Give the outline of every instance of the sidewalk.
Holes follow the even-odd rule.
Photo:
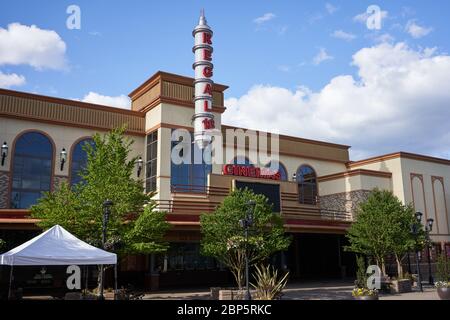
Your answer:
[[[351,293],[354,284],[347,282],[311,282],[309,283],[295,283],[288,285],[284,291],[283,300],[353,300]],[[183,290],[163,291],[152,293],[148,293],[144,296],[143,300],[162,300],[166,299],[179,300],[210,300],[210,292],[208,288],[195,290]],[[390,295],[392,294],[380,294],[380,300],[440,300],[434,287],[424,285],[424,292],[414,291],[409,293]]]

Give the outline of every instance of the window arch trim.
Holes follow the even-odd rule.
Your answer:
[[[317,172],[313,166],[308,163],[302,163],[302,164],[298,166],[296,172],[295,170],[296,176],[297,192],[299,199],[299,203],[305,205],[317,205],[318,203],[319,192],[318,183],[318,177]],[[315,197],[314,202],[313,204],[303,203],[300,202],[299,175],[300,169],[303,167],[308,167],[313,171],[315,178]]]
[[[51,169],[50,180],[50,192],[54,191],[55,166],[56,145],[54,141],[50,135],[44,131],[37,129],[28,129],[18,133],[15,137],[12,144],[11,151],[11,155],[9,167],[9,179],[7,197],[8,195],[8,201],[7,203],[9,208],[11,208],[12,187],[14,175],[14,161],[16,153],[16,149],[17,141],[26,134],[31,133],[37,133],[41,134],[46,137],[49,141],[51,145],[52,149]]]
[[[274,160],[274,162],[278,162],[279,166],[283,168],[283,169],[286,174],[286,180],[283,181],[289,181],[290,181],[289,174],[289,173],[286,166],[282,162],[278,160]],[[270,161],[264,166],[266,167],[270,164],[271,164],[272,161]],[[282,181],[284,180],[280,180]]]
[[[70,148],[69,155],[68,175],[68,182],[70,186],[72,182],[72,168],[74,151],[77,145],[81,142],[87,140],[93,140],[93,137],[91,136],[84,136],[79,138],[73,142]]]

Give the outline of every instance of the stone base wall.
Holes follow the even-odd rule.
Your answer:
[[[333,212],[344,212],[351,213],[353,216],[358,205],[358,204],[366,200],[371,191],[365,190],[358,190],[354,191],[328,195],[319,197],[320,204],[320,208],[323,210]]]
[[[0,172],[0,209],[5,209],[9,208],[9,199],[8,195],[9,181],[9,173],[5,172]]]

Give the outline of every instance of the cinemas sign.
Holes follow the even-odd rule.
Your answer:
[[[237,165],[227,164],[229,165],[224,165],[223,170],[223,174],[226,175],[239,176],[243,177],[263,179],[280,180],[280,175],[279,171],[274,171],[267,168],[260,168],[252,166]]]

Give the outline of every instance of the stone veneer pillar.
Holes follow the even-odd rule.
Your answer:
[[[9,177],[9,172],[0,171],[0,209],[5,209],[9,207],[9,199],[8,195],[9,181],[10,175]]]

